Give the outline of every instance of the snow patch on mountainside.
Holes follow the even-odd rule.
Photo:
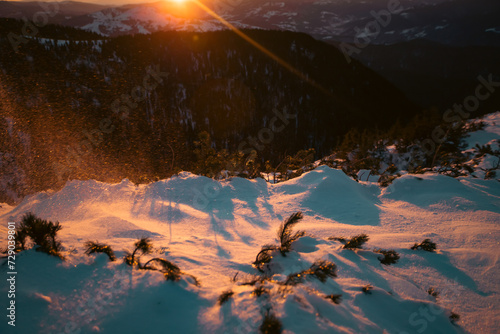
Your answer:
[[[105,10],[91,14],[92,22],[81,27],[83,29],[92,31],[107,36],[112,36],[125,33],[130,34],[136,33],[147,34],[157,31],[162,30],[193,31],[201,32],[228,29],[225,25],[217,20],[212,18],[198,19],[188,19],[163,12],[160,12],[157,8],[150,6],[138,6],[131,9],[121,9],[117,8]],[[239,28],[251,28],[252,26],[244,24],[238,21],[230,21],[231,24]]]

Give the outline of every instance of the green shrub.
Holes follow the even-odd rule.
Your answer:
[[[282,333],[282,324],[280,320],[278,318],[268,311],[264,317],[263,322],[260,327],[259,329],[261,334],[278,334]]]
[[[302,237],[306,233],[303,231],[298,231],[294,233],[292,231],[295,224],[297,224],[303,217],[301,211],[293,214],[287,219],[281,223],[279,230],[278,228],[277,236],[281,246],[270,245],[266,245],[262,246],[261,251],[257,255],[255,261],[251,264],[264,274],[266,266],[271,260],[273,258],[272,253],[279,250],[282,256],[286,256],[286,253],[290,252],[292,243]]]
[[[456,324],[460,319],[460,315],[456,314],[458,313],[451,312],[450,316],[449,317],[450,321],[454,324]]]
[[[342,295],[340,294],[333,294],[325,296],[325,298],[330,300],[334,303],[336,304],[340,304],[342,299]]]
[[[336,267],[337,268],[335,264],[331,262],[323,260],[319,260],[314,262],[306,273],[309,277],[310,276],[317,278],[322,283],[326,282],[327,278],[330,277],[332,278],[337,277],[336,271]]]
[[[374,252],[382,254],[384,256],[378,258],[381,263],[385,265],[389,265],[397,263],[397,262],[400,258],[399,254],[394,250],[389,250],[375,249]]]
[[[347,243],[347,239],[344,237],[329,237],[328,240],[338,241],[345,245]]]
[[[138,265],[140,268],[140,262],[136,257],[136,253],[138,252],[142,255],[148,254],[152,253],[153,247],[152,243],[150,239],[151,238],[141,238],[134,244],[135,248],[133,252],[131,253],[128,251],[125,252],[125,256],[124,261],[127,265],[132,266]]]
[[[293,214],[286,220],[281,224],[278,233],[278,240],[280,241],[280,245],[279,250],[283,256],[286,256],[286,253],[290,252],[292,243],[302,237],[306,233],[303,231],[298,231],[294,233],[292,231],[293,227],[304,217],[300,211]]]
[[[250,280],[241,282],[239,285],[246,286],[255,286],[257,282],[258,283],[261,283],[269,279],[270,278],[263,276],[265,277],[253,276],[252,277]]]
[[[230,290],[224,292],[219,296],[218,300],[220,306],[221,305],[230,300],[234,294],[234,292]]]
[[[268,294],[269,292],[269,290],[264,287],[265,286],[260,285],[256,287],[255,288],[252,293],[253,296],[259,297],[264,294]]]
[[[140,269],[149,270],[158,270],[162,272],[167,280],[175,281],[179,280],[181,276],[181,272],[178,266],[167,260],[159,258],[154,258],[146,262],[144,266],[139,266]]]
[[[378,181],[379,185],[384,188],[389,186],[395,180],[400,176],[394,175],[387,175],[383,174],[385,175],[381,175]]]
[[[361,234],[353,237],[344,244],[343,248],[352,250],[355,249],[361,249],[364,243],[366,243],[369,239],[369,237],[365,234]]]
[[[373,290],[373,286],[370,284],[366,284],[368,285],[363,286],[361,289],[362,292],[366,294],[371,294],[371,290]]]
[[[413,250],[422,250],[430,252],[435,252],[436,248],[436,244],[429,239],[425,239],[419,244],[415,243],[411,248]]]
[[[23,216],[20,226],[16,230],[15,236],[16,240],[16,249],[19,251],[26,250],[28,238],[32,239],[37,251],[41,251],[50,255],[56,256],[62,259],[63,257],[60,253],[62,250],[62,246],[57,238],[57,234],[62,228],[58,222],[54,223],[37,217],[32,213],[28,213]]]
[[[261,250],[257,255],[255,260],[252,264],[261,272],[264,273],[265,266],[270,262],[272,258],[273,258],[272,253],[278,249],[278,247],[273,245],[264,245]]]
[[[85,254],[88,255],[96,253],[101,253],[106,254],[109,258],[110,261],[115,261],[116,257],[113,251],[110,246],[101,243],[89,241],[88,240],[85,244]]]
[[[328,277],[337,277],[336,270],[336,266],[334,263],[323,260],[318,260],[313,263],[310,268],[297,273],[293,273],[287,276],[287,278],[284,283],[284,285],[289,285],[293,286],[298,284],[303,283],[304,279],[310,276],[317,279],[322,283],[326,282]]]
[[[439,296],[439,290],[438,292],[435,288],[431,287],[432,288],[429,288],[427,292],[428,292],[428,294],[436,298]]]
[[[189,277],[193,280],[194,285],[199,287],[200,285],[201,287],[201,283],[198,278],[193,275],[183,272],[181,272],[181,274]],[[168,281],[168,278],[167,279]]]

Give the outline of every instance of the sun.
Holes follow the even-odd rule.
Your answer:
[[[169,0],[175,3],[179,3],[178,4],[186,2],[188,0]]]

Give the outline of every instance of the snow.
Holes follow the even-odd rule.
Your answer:
[[[368,170],[360,170],[357,182],[339,170],[316,164],[315,169],[287,182],[272,184],[260,179],[252,180],[237,178],[220,181],[183,172],[171,178],[146,185],[136,185],[126,179],[114,185],[91,180],[68,182],[62,190],[42,192],[26,198],[17,206],[0,205],[0,220],[19,222],[26,212],[32,212],[44,219],[60,222],[63,228],[58,234],[64,246],[65,261],[31,250],[16,255],[16,328],[0,322],[0,333],[142,333],[156,331],[174,333],[256,333],[267,310],[279,318],[286,333],[496,333],[500,317],[500,247],[500,183],[494,179],[486,180],[475,172],[471,176],[454,178],[432,172],[415,175],[405,171],[386,188],[381,188]],[[162,257],[178,265],[182,271],[199,278],[200,286],[187,274],[179,282],[166,281],[161,273],[130,268],[121,261],[109,262],[105,255],[87,257],[84,253],[84,243],[90,239],[111,245],[120,260],[140,237],[150,237],[155,245],[154,253],[143,258]],[[276,233],[281,221],[300,210],[305,218],[294,229],[306,231],[306,235],[295,242],[286,257],[276,253],[269,265],[269,278],[257,284],[269,292],[257,298],[254,286],[242,284],[261,275],[251,264],[264,244],[277,244]],[[282,286],[288,275],[306,270],[318,259],[336,263],[338,276],[323,283],[310,276],[297,286]],[[498,150],[500,112],[484,116],[484,128],[469,134],[466,139],[468,152],[476,145],[488,144]],[[330,237],[351,237],[363,233],[371,237],[362,250],[348,250]],[[388,266],[381,264],[374,249],[394,249],[400,256],[398,263]],[[437,243],[436,253],[410,250],[411,245],[427,238]],[[499,160],[495,156],[487,154],[477,161],[477,168],[488,168]],[[0,226],[0,248],[6,248],[7,223]],[[218,296],[229,289],[234,293],[228,302],[219,306]],[[324,297],[340,293],[342,300],[338,305]],[[452,311],[461,316],[457,326],[449,318]],[[360,289],[368,284],[374,287],[368,295]],[[440,295],[434,298],[426,291],[436,288]],[[0,296],[7,296],[7,285],[1,285]],[[395,145],[386,147],[390,154],[397,154]],[[2,297],[1,308],[6,309],[6,298]]]
[[[481,145],[490,144],[500,139],[500,111],[485,116],[481,119],[485,125],[483,130],[476,131],[471,133],[466,140],[467,144],[468,144],[467,148],[472,148],[477,144]]]
[[[488,28],[490,29],[486,29],[485,32],[489,32],[498,33],[500,34],[500,29],[498,28]]]
[[[480,120],[484,123],[484,128],[481,130],[472,132],[465,139],[466,145],[466,149],[464,152],[472,154],[472,160],[468,162],[473,166],[475,171],[473,175],[481,179],[485,178],[486,171],[492,169],[497,168],[500,164],[500,159],[498,156],[487,154],[478,159],[474,157],[475,150],[473,148],[477,146],[489,146],[494,151],[500,151],[500,127],[497,125],[500,124],[500,112],[496,112],[485,116]]]
[[[270,184],[261,179],[251,180],[235,178],[221,182],[184,172],[175,177],[147,185],[136,186],[127,180],[117,184],[108,184],[95,181],[71,181],[60,192],[43,192],[27,198],[16,207],[2,206],[0,213],[2,221],[19,221],[25,212],[31,211],[43,218],[62,222],[60,238],[65,248],[66,262],[32,250],[17,255],[17,321],[14,331],[1,321],[1,333],[52,333],[67,332],[138,333],[167,330],[172,333],[257,333],[267,307],[281,320],[286,333],[430,333],[495,333],[499,319],[500,297],[499,281],[500,189],[498,181],[467,178],[456,179],[436,174],[405,175],[383,190],[371,182],[355,182],[341,171],[322,166],[295,179],[280,184]],[[164,257],[201,281],[198,288],[187,275],[178,282],[165,281],[161,273],[131,269],[120,261],[110,263],[104,255],[88,257],[83,254],[83,243],[90,239],[110,244],[120,258],[139,237],[150,236],[156,246],[154,256]],[[296,226],[308,234],[294,243],[292,252],[286,257],[276,255],[270,265],[274,276],[263,284],[271,293],[257,298],[252,293],[254,287],[240,284],[259,272],[250,265],[263,244],[276,244],[275,235],[281,221],[300,209],[306,217]],[[286,275],[306,269],[317,259],[332,261],[338,266],[338,277],[322,283],[312,277],[296,287],[284,290],[277,282],[286,280]],[[361,233],[369,234],[370,239],[363,250],[354,251],[343,249],[341,243],[327,239],[333,236],[352,236]],[[394,249],[402,256],[398,263],[390,266],[381,265],[372,248]],[[410,245],[430,237],[438,246],[438,253],[409,250]],[[222,306],[217,303],[218,296],[227,289],[234,292],[233,298]],[[337,305],[322,297],[329,294],[342,294],[342,302]],[[459,327],[452,324],[448,318],[451,310],[460,315]],[[425,292],[432,286],[442,293],[436,299]],[[360,288],[368,283],[374,287],[370,294],[363,293]],[[3,245],[7,235],[4,224],[0,231]],[[6,286],[2,285],[1,296],[7,295]],[[230,282],[238,271],[238,281]]]
[[[155,31],[162,30],[194,31],[199,32],[214,31],[228,29],[224,24],[215,19],[207,18],[185,18],[174,14],[176,13],[166,13],[153,6],[139,6],[129,9],[119,9],[115,8],[97,12],[91,14],[92,22],[80,28],[87,30],[106,36],[124,33],[139,33],[148,34]],[[252,28],[252,26],[239,22],[241,21],[227,20],[234,26],[240,28]]]

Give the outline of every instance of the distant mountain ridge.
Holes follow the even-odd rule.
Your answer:
[[[370,0],[360,2],[348,0],[287,1],[247,0],[234,0],[223,2],[208,2],[207,6],[213,9],[237,28],[253,28],[287,30],[307,33],[320,40],[333,41],[354,42],[369,23],[375,21],[376,13],[387,12],[389,3],[393,3],[398,9],[398,14],[391,15],[389,24],[381,29],[376,38],[372,38],[370,44],[389,44],[423,38],[435,42],[452,45],[500,45],[500,2],[495,0],[481,0],[477,1],[457,0],[428,2],[420,0],[393,2]],[[209,15],[192,2],[181,4],[166,1],[116,7],[87,4],[70,1],[59,3],[58,13],[50,22],[91,30],[106,36],[140,33],[150,33],[161,30],[200,31],[210,31],[226,29],[224,25]],[[17,2],[1,1],[0,6],[0,16],[20,19],[23,15],[30,18],[41,6],[34,2]]]
[[[0,166],[12,193],[22,196],[28,193],[62,185],[67,178],[91,178],[112,181],[120,180],[125,177],[137,181],[142,177],[166,176],[173,172],[173,167],[188,168],[194,157],[194,143],[202,130],[211,134],[213,148],[231,151],[258,151],[260,161],[270,160],[274,163],[299,150],[314,147],[318,155],[328,154],[351,127],[387,129],[399,119],[408,120],[419,111],[418,106],[406,99],[400,91],[379,75],[356,61],[348,64],[336,48],[301,33],[255,30],[245,30],[247,34],[288,63],[296,72],[291,71],[229,31],[200,33],[186,32],[159,32],[148,35],[122,36],[105,40],[76,41],[70,36],[80,32],[65,27],[65,40],[55,41],[44,37],[44,31],[14,52],[4,34],[0,34],[0,45],[5,52],[0,53],[0,91],[2,104],[0,114],[0,151],[8,163]],[[103,119],[112,120],[114,132],[100,141],[94,130],[101,129]],[[80,144],[89,138],[100,143],[91,149],[93,154],[74,154],[80,150],[89,151]],[[149,87],[155,82],[159,82],[146,92],[148,99],[138,97],[136,87]],[[0,201],[12,201],[12,196],[0,193]],[[153,81],[151,72],[159,78]]]

